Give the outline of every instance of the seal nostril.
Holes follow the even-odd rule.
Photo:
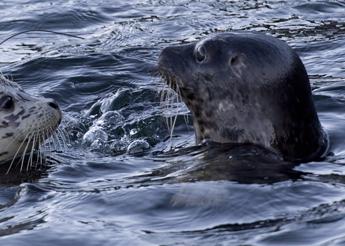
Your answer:
[[[237,65],[239,62],[239,56],[236,55],[236,56],[230,58],[230,64],[233,66]]]
[[[59,110],[59,107],[57,103],[53,102],[48,102],[48,105],[53,108],[57,110]]]

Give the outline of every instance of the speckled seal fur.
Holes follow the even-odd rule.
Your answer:
[[[192,113],[197,142],[205,140],[221,143],[248,143],[262,146],[282,156],[284,160],[295,161],[308,161],[322,156],[327,150],[328,143],[327,136],[321,126],[313,102],[308,76],[304,66],[298,55],[284,42],[268,35],[257,33],[237,32],[235,33],[223,33],[212,35],[198,42],[177,46],[167,47],[161,52],[159,60],[159,71],[173,89],[178,92]]]
[[[29,150],[31,151],[37,147],[57,129],[62,117],[61,112],[57,104],[51,99],[35,97],[27,93],[17,84],[0,75],[0,164],[2,164],[10,161],[15,157],[19,157]]]

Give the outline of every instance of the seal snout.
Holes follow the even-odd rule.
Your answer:
[[[161,52],[160,56],[159,57],[158,65],[160,70],[164,69],[172,72],[180,74],[180,73],[184,73],[189,66],[190,68],[190,62],[191,62],[190,58],[193,57],[194,44],[190,45],[191,44],[188,45],[172,46],[164,48]]]
[[[174,47],[167,47],[163,49],[159,57],[159,59],[158,66],[160,70],[167,70],[173,66],[172,62],[171,62],[176,55],[177,57],[176,51],[174,51]]]
[[[49,108],[54,109],[52,110],[56,112],[54,114],[57,122],[57,126],[60,125],[60,124],[62,120],[62,113],[60,108],[58,104],[54,99],[48,98],[46,102]]]

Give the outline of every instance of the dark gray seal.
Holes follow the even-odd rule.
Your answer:
[[[308,161],[316,159],[325,154],[328,145],[327,136],[323,130],[318,118],[313,102],[308,76],[304,66],[298,55],[284,42],[274,37],[258,33],[237,32],[239,33],[221,33],[206,38],[198,42],[172,47],[165,48],[161,53],[159,60],[159,71],[173,89],[178,92],[192,113],[197,143],[205,140],[220,143],[246,143],[262,146],[280,155],[284,160],[293,161]]]

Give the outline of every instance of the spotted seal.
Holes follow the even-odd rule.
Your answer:
[[[51,99],[35,97],[27,93],[16,83],[11,81],[3,76],[0,76],[0,164],[11,161],[12,159],[34,151],[36,149],[56,130],[61,121],[62,115],[58,105]]]
[[[321,156],[326,152],[328,144],[327,136],[322,127],[318,118],[313,101],[309,80],[305,67],[296,52],[283,41],[265,34],[245,32],[237,32],[233,33],[223,33],[212,35],[198,42],[163,48],[159,58],[158,67],[160,72],[174,90],[178,92],[192,113],[197,143],[203,140],[220,143],[247,143],[262,146],[276,153],[286,161],[308,161],[313,160]]]

